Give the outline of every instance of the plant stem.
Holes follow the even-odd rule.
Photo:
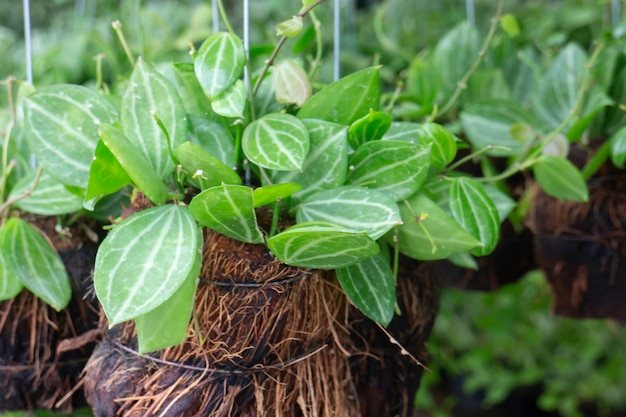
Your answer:
[[[105,55],[101,53],[97,55],[92,59],[96,62],[96,91],[100,91],[103,87],[102,65],[102,62],[105,57]]]
[[[390,2],[384,2],[375,13],[373,25],[374,31],[376,37],[383,47],[383,48],[391,51],[402,58],[405,62],[411,62],[413,59],[413,55],[409,53],[405,52],[403,48],[398,47],[395,42],[388,38],[384,32],[383,27],[383,18],[386,13],[389,6]]]
[[[446,171],[451,171],[479,156],[492,150],[509,150],[511,149],[503,146],[486,145],[487,146],[464,157],[447,167]]]
[[[320,29],[321,23],[313,11],[311,11],[310,16],[313,26],[315,32],[316,46],[316,53],[308,73],[307,78],[312,79],[321,67],[321,62],[323,50],[323,43],[322,34]]]
[[[112,23],[112,27],[116,33],[124,51],[129,61],[134,68],[135,65],[135,61],[129,46],[124,35],[122,31],[122,24],[118,19]]]
[[[230,23],[225,9],[223,5],[223,1],[222,0],[218,0],[217,2],[220,15],[227,29],[231,34],[235,35],[235,33]]]
[[[581,172],[585,180],[591,178],[606,161],[609,157],[610,153],[611,144],[609,140],[606,140],[602,145],[595,153],[590,160],[586,163]]]
[[[33,193],[37,186],[39,182],[42,172],[43,167],[38,167],[31,188],[30,188],[20,195],[9,199],[3,203],[0,207],[0,217],[4,217],[5,211],[13,204],[28,197]]]
[[[258,91],[263,80],[269,69],[272,65],[278,54],[287,40],[288,36],[283,36],[277,43],[272,53],[269,58],[265,63],[258,77],[252,90],[252,97],[254,97]],[[326,0],[317,0],[302,10],[294,17],[298,18],[304,18],[308,14],[316,7]]]
[[[457,86],[453,94],[447,102],[443,106],[438,114],[440,116],[448,112],[452,107],[459,97],[461,93],[467,89],[467,84],[470,78],[478,68],[483,61],[496,32],[502,13],[504,1],[500,0],[498,3],[496,14],[492,19],[489,31],[476,60],[462,78],[458,81]]]
[[[276,199],[274,203],[273,211],[272,216],[272,222],[270,230],[269,235],[270,238],[274,236],[277,232],[278,228],[278,223],[280,215],[280,199]]]

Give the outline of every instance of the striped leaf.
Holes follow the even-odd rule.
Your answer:
[[[305,159],[309,151],[309,135],[306,127],[303,122],[294,116],[287,114],[274,113],[265,116],[249,124],[244,131],[242,139],[242,148],[247,158],[254,163],[264,168],[287,171],[292,170],[301,170]]]
[[[236,80],[234,84],[231,85],[212,99],[211,104],[213,111],[217,114],[221,116],[233,118],[243,118],[247,100],[245,84],[240,80]]]
[[[272,74],[276,99],[280,103],[287,103],[294,104],[301,106],[311,97],[312,89],[308,76],[301,66],[295,60],[286,60],[280,62],[274,66]]]
[[[223,184],[241,184],[241,179],[235,171],[213,156],[198,145],[191,142],[185,142],[178,147],[175,153],[178,160],[184,169],[195,183],[199,184],[201,189],[209,188]]]
[[[450,189],[449,200],[449,204],[452,216],[463,228],[471,233],[477,240],[481,242],[482,246],[471,251],[472,255],[481,256],[489,254],[494,250],[499,240],[500,220],[496,206],[479,183],[468,177],[462,177],[454,180]]]
[[[337,269],[336,273],[339,283],[350,299],[366,316],[386,327],[393,317],[396,301],[395,280],[388,261],[381,253],[350,266]]]
[[[32,226],[24,220],[17,218],[9,218],[0,232],[0,250],[3,254],[4,259],[12,272],[16,274],[23,285],[49,305],[58,311],[66,307],[71,297],[71,289],[69,277],[61,260],[58,255],[43,236]]]
[[[229,33],[221,32],[212,35],[203,43],[198,52],[194,61],[194,68],[196,76],[205,94],[212,100],[219,94],[234,83],[242,75],[245,62],[245,56],[243,44],[238,37]]]
[[[189,206],[190,212],[200,224],[239,241],[250,243],[263,243],[263,235],[258,227],[254,207],[253,190],[249,187],[238,185],[222,185],[205,190],[193,198]]]
[[[222,124],[200,117],[189,115],[189,140],[199,145],[213,156],[217,158],[225,164],[232,167],[236,165],[235,156],[235,149],[233,141],[229,133]]]
[[[275,183],[295,182],[302,185],[302,190],[293,195],[294,206],[302,199],[316,191],[342,185],[345,181],[348,164],[347,128],[338,124],[312,119],[302,120],[309,131],[310,150],[302,166],[302,171],[273,171],[270,176]]]
[[[116,192],[125,186],[131,184],[132,180],[108,147],[100,140],[96,148],[93,161],[90,168],[90,173],[84,205],[87,210],[94,210],[96,203],[106,196]]]
[[[196,77],[194,68],[194,64],[186,62],[172,64],[171,70],[166,67],[160,67],[159,69],[175,86],[188,114],[198,117],[205,117],[209,118],[217,116],[212,113],[210,101],[205,94]]]
[[[429,122],[422,124],[419,136],[419,143],[425,146],[432,144],[431,150],[430,161],[431,165],[439,169],[443,168],[449,163],[453,161],[456,155],[457,147],[454,136],[449,131],[439,124]]]
[[[426,178],[429,166],[430,156],[430,146],[424,147],[401,141],[376,141],[366,143],[359,147],[349,159],[350,169],[346,183],[354,185],[364,185],[388,193],[396,202],[405,199],[416,192]]]
[[[110,326],[141,316],[155,309],[175,294],[192,271],[200,246],[199,229],[187,208],[175,205],[164,205],[147,209],[129,217],[115,227],[103,241],[97,253],[94,272],[94,281],[96,293],[109,320]]]
[[[323,190],[309,196],[300,206],[296,216],[298,223],[319,221],[331,223],[356,232],[366,232],[374,241],[386,233],[393,227],[401,223],[400,212],[397,203],[386,194],[376,190],[363,187],[345,186],[327,190]]]
[[[185,109],[175,87],[162,75],[144,61],[139,59],[133,71],[128,88],[122,97],[121,108],[121,122],[124,133],[149,163],[160,178],[164,178],[172,173],[174,166],[170,153],[181,143],[186,140],[187,122]],[[159,118],[167,134],[163,130],[156,121],[155,117]]]
[[[322,269],[334,269],[348,266],[359,262],[378,253],[380,249],[377,243],[364,233],[357,233],[330,224],[308,223],[303,223],[290,228],[270,238],[267,242],[270,249],[275,256],[289,265]]]
[[[161,204],[165,202],[168,195],[168,191],[165,185],[144,155],[143,155],[117,127],[107,124],[100,125],[99,133],[103,143],[112,153],[138,188],[152,201],[156,204]],[[93,181],[98,181],[97,176]]]
[[[400,207],[403,224],[386,235],[387,239],[391,245],[395,245],[396,233],[400,252],[412,258],[419,260],[432,260],[443,259],[453,254],[469,251],[480,247],[481,243],[464,229],[453,219],[449,216],[436,204],[422,193],[417,193],[405,201]]]
[[[302,188],[300,184],[287,182],[285,183],[276,184],[255,188],[253,192],[254,207],[260,207],[274,202],[279,199],[284,199],[294,194]]]
[[[307,101],[297,114],[300,119],[320,119],[348,126],[358,119],[368,114],[370,109],[378,110],[380,102],[380,95],[381,89],[379,71],[379,67],[370,67],[344,77],[321,90]]]
[[[89,169],[98,140],[98,126],[102,123],[114,123],[118,118],[118,114],[114,106],[96,92],[80,86],[60,85],[40,89],[28,97],[24,102],[26,135],[30,147],[36,155],[39,163],[45,168],[49,175],[66,185],[86,188],[88,180]]]
[[[70,213],[78,211],[82,208],[82,197],[71,192],[62,184],[48,175],[47,171],[43,171],[35,189],[30,196],[15,203],[13,206],[30,213],[45,215],[57,215]],[[23,195],[32,188],[36,173],[31,172],[17,183],[11,191],[9,199]]]
[[[0,249],[0,301],[8,300],[18,295],[22,291],[23,286],[16,271],[16,267],[8,261],[7,256],[4,255],[5,251]],[[3,232],[0,229],[0,243],[2,240],[1,236]]]
[[[391,125],[392,119],[389,114],[382,112],[377,112],[370,109],[369,113],[365,116],[357,120],[349,127],[348,134],[348,142],[353,149],[357,149],[361,145],[367,142],[378,140],[382,138]]]
[[[533,172],[537,181],[541,187],[547,194],[560,199],[582,202],[588,201],[589,197],[589,191],[581,172],[569,161],[565,159],[549,155],[547,156],[542,156],[538,162],[533,167]]]
[[[177,291],[167,300],[153,310],[136,318],[135,322],[137,333],[139,352],[144,353],[162,349],[182,343],[187,335],[188,326],[195,299],[195,294],[202,263],[202,250],[197,250],[194,266]],[[197,247],[202,249],[201,233],[198,234],[199,241]]]
[[[422,128],[422,124],[409,122],[392,122],[392,123],[382,139],[385,140],[400,141],[404,141],[417,144],[419,143],[419,136],[421,132]]]

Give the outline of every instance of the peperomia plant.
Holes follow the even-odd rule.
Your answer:
[[[193,55],[193,62],[155,67],[139,58],[120,98],[107,96],[82,86],[63,85],[41,88],[25,100],[27,138],[39,161],[49,175],[81,198],[84,208],[91,209],[103,198],[129,186],[142,192],[154,205],[116,222],[99,249],[94,272],[95,289],[111,326],[132,319],[136,324],[140,352],[147,352],[179,343],[185,338],[202,259],[202,226],[249,244],[265,244],[273,256],[292,266],[334,270],[348,297],[368,316],[385,326],[393,318],[395,303],[395,273],[400,253],[421,260],[440,259],[466,252],[481,255],[491,252],[498,240],[500,219],[506,209],[493,203],[502,193],[466,177],[452,180],[451,201],[435,201],[422,186],[455,160],[457,141],[439,124],[394,123],[382,106],[379,67],[370,67],[348,75],[324,87],[313,96],[309,76],[297,59],[276,60],[283,39],[260,72],[250,66],[242,41],[230,31],[212,34]],[[278,26],[279,34],[294,36],[299,28],[291,22]],[[300,22],[319,2],[308,2],[294,19]],[[272,213],[272,220],[266,228],[258,217],[259,209]],[[285,228],[279,218],[287,218],[292,225]]]

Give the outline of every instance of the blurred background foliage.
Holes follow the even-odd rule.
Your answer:
[[[531,404],[542,410],[558,412],[567,417],[586,415],[610,416],[626,408],[626,331],[610,321],[574,321],[550,315],[551,295],[543,274],[531,273],[522,280],[492,293],[473,293],[447,289],[442,292],[441,309],[429,346],[433,356],[416,401],[423,415],[443,416],[454,415],[463,409],[478,415],[528,387],[539,388]],[[32,0],[31,5],[33,36],[34,78],[36,86],[58,83],[94,84],[96,76],[96,56],[103,56],[103,81],[112,86],[129,72],[130,66],[111,26],[112,21],[120,20],[133,53],[153,62],[189,61],[189,43],[198,44],[212,32],[213,15],[209,1],[185,0],[176,2],[161,0]],[[456,24],[468,18],[463,2],[458,0],[382,0],[343,1],[341,64],[343,74],[377,63],[384,64],[383,77],[389,91],[416,57],[427,56],[439,39]],[[515,42],[519,45],[531,45],[543,56],[551,58],[566,42],[575,41],[588,48],[611,24],[609,0],[506,0],[505,12],[515,16],[520,30]],[[0,0],[0,80],[11,76],[26,79],[21,1]],[[265,59],[276,41],[274,25],[296,13],[300,2],[293,0],[251,0],[251,19],[252,59]],[[324,62],[320,74],[320,80],[330,80],[332,56],[332,6],[328,4],[317,9],[316,15],[323,23]],[[316,53],[309,19],[302,34],[285,52],[310,57]],[[485,34],[497,6],[498,0],[476,0],[476,26]],[[239,34],[242,30],[242,10],[239,3],[228,2],[229,16]],[[0,109],[6,110],[6,94],[0,94]]]

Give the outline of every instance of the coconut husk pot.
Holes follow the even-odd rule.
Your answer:
[[[27,290],[23,290],[17,297],[0,303],[0,411],[47,409],[69,414],[74,408],[85,406],[85,401],[79,383],[79,376],[93,349],[98,332],[98,310],[94,295],[90,297],[91,279],[97,245],[87,235],[94,239],[93,233],[85,225],[70,228],[68,235],[61,238],[54,229],[56,219],[44,218],[28,219],[38,225],[57,250],[66,267],[72,286],[73,296],[66,309],[57,312]]]
[[[534,233],[537,262],[547,276],[553,292],[555,313],[574,318],[610,318],[626,323],[626,223],[626,173],[607,163],[588,181],[589,201],[585,203],[558,200],[547,195],[538,188],[529,218],[529,224]],[[586,151],[576,148],[570,153],[570,157],[579,167],[586,158]]]

